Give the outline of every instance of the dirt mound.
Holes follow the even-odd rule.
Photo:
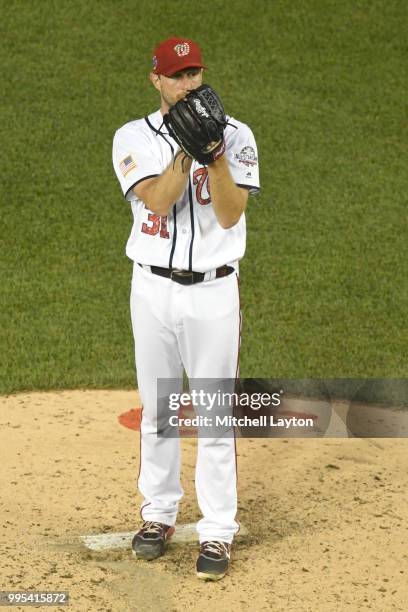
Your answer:
[[[406,439],[238,439],[239,517],[249,532],[235,543],[230,573],[221,583],[201,583],[196,579],[194,569],[198,546],[172,545],[164,558],[150,563],[135,560],[128,549],[91,552],[81,544],[80,535],[133,531],[139,524],[138,508],[140,501],[136,488],[139,460],[139,433],[120,424],[119,417],[140,405],[136,391],[71,391],[56,393],[34,393],[0,398],[1,447],[0,475],[2,487],[0,502],[1,589],[6,590],[69,590],[72,611],[104,610],[209,610],[232,610],[317,611],[406,610],[408,504],[406,497],[408,480]],[[183,439],[182,485],[185,491],[178,522],[191,523],[200,518],[194,491],[195,440]]]

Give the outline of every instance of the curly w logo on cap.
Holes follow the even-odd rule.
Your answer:
[[[167,76],[171,76],[177,72],[187,68],[206,68],[202,61],[200,46],[192,40],[175,37],[166,40],[159,44],[155,49],[153,55],[153,73]]]
[[[174,48],[174,49],[179,57],[181,57],[185,56],[189,54],[190,48],[189,44],[186,42],[182,44],[177,44]]]

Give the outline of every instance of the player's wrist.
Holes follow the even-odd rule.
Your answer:
[[[211,164],[215,163],[222,158],[223,158],[226,148],[225,141],[223,138],[213,149],[211,152],[211,155],[213,159],[211,163]]]
[[[227,158],[225,154],[225,146],[214,154],[212,160],[207,162],[206,165],[211,169],[215,169],[224,170],[227,165],[228,167]]]
[[[180,149],[174,157],[173,170],[179,170],[184,174],[190,170],[193,160],[191,156],[182,149]]]

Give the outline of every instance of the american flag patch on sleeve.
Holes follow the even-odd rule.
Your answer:
[[[135,168],[136,168],[136,164],[131,155],[129,155],[120,162],[119,167],[121,172],[123,176],[126,176],[129,172]]]

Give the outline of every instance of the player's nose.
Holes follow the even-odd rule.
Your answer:
[[[190,91],[192,91],[195,87],[193,82],[193,78],[192,76],[185,73],[182,77],[180,84],[181,84],[181,92],[184,98]]]

